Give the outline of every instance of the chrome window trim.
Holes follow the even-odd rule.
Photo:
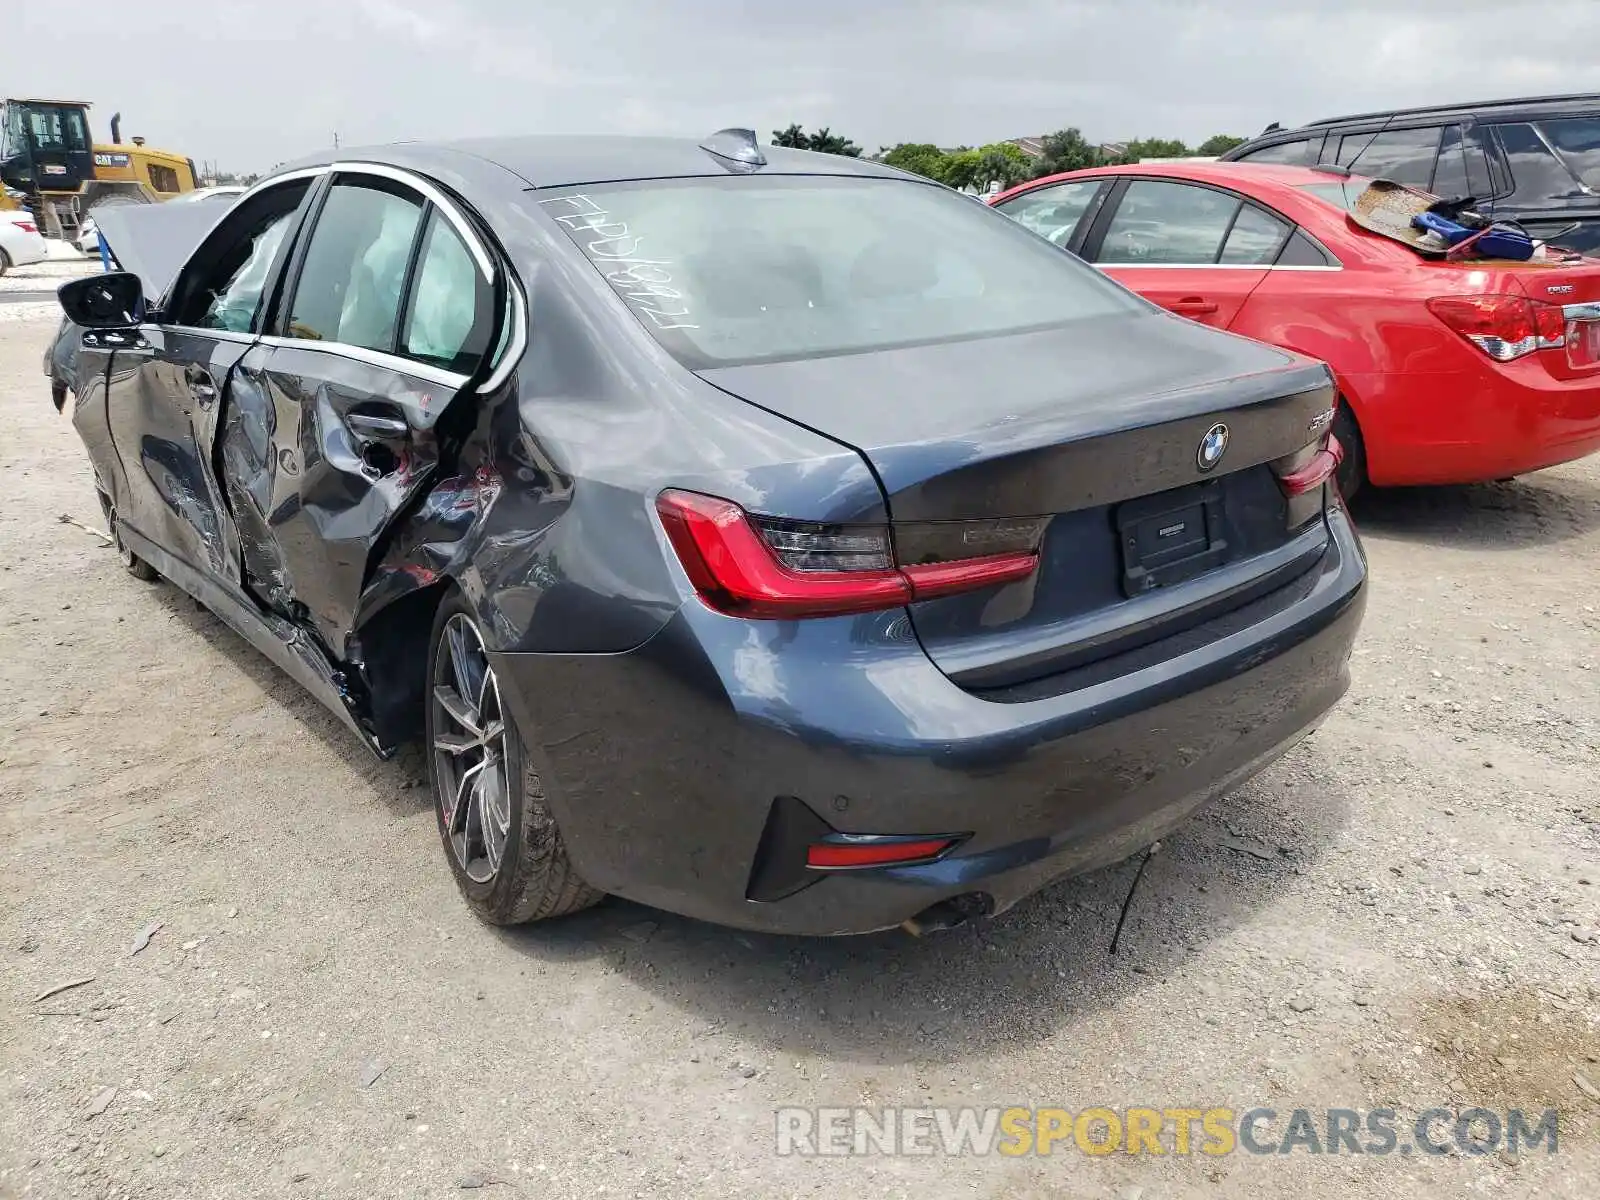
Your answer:
[[[1118,268],[1146,270],[1239,270],[1285,272],[1338,272],[1343,270],[1342,265],[1298,265],[1219,263],[1187,264],[1170,263],[1144,264],[1133,262],[1097,262],[1090,265],[1100,268]]]
[[[259,181],[235,199],[232,205],[227,208],[229,212],[246,200],[277,185],[301,179],[314,179],[328,172],[329,167],[323,166],[294,170]]]
[[[507,319],[511,321],[511,337],[500,360],[488,378],[476,389],[479,394],[488,394],[499,388],[511,374],[525,353],[527,345],[527,322],[525,301],[514,277],[508,269],[507,279],[510,313]]]
[[[304,350],[334,355],[404,374],[458,390],[465,384],[470,377],[402,356],[343,343],[283,337],[276,335],[261,335],[256,341],[263,345]]]
[[[495,264],[482,244],[476,232],[448,198],[434,185],[423,177],[407,170],[382,164],[340,160],[327,169],[335,173],[368,174],[398,182],[419,192],[443,213],[462,238],[480,269],[492,285],[496,278]]]
[[[313,179],[332,173],[365,174],[391,180],[418,192],[441,212],[462,239],[474,261],[492,287],[497,277],[496,265],[475,230],[452,201],[427,179],[407,169],[358,160],[341,160],[330,164],[298,169],[259,182],[235,200],[235,205],[272,187],[302,179]],[[191,326],[161,325],[157,328],[212,336],[225,341],[299,348],[339,355],[368,364],[389,369],[459,391],[471,377],[403,356],[335,342],[321,342],[262,334],[242,334]],[[510,308],[511,338],[490,376],[476,389],[479,394],[491,392],[503,384],[527,350],[526,303],[515,276],[508,268],[506,272]]]

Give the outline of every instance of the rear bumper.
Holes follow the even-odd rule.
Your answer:
[[[1520,475],[1600,452],[1600,377],[1565,381],[1551,376],[1536,356],[1506,364],[1495,364],[1487,359],[1462,372],[1369,377],[1357,391],[1370,479],[1380,486],[1473,483]]]
[[[943,899],[980,892],[997,912],[1057,878],[1120,859],[1149,843],[1204,803],[1259,770],[1317,724],[1348,687],[1348,659],[1365,604],[1365,564],[1354,530],[1337,511],[1330,548],[1297,602],[1272,617],[1157,665],[1059,696],[1008,705],[978,698],[951,684],[929,661],[899,612],[805,622],[743,622],[688,605],[644,648],[614,656],[496,655],[501,684],[546,773],[546,787],[578,870],[594,885],[632,899],[719,923],[778,932],[836,935],[892,927]],[[950,856],[924,865],[833,874],[784,899],[761,903],[745,898],[758,845],[774,799],[795,796],[841,832],[879,834],[971,833]]]

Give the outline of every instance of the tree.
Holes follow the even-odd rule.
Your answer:
[[[850,157],[861,157],[861,148],[845,137],[832,134],[828,127],[823,127],[811,136],[808,148],[814,151]]]
[[[1154,139],[1136,139],[1127,143],[1122,160],[1129,163],[1135,163],[1148,158],[1169,158],[1188,157],[1191,152],[1182,140],[1153,138]]]
[[[880,151],[879,160],[888,165],[938,181],[943,182],[948,156],[935,145],[924,143],[902,143]]]
[[[1202,156],[1217,157],[1244,143],[1248,139],[1218,133],[1200,144],[1195,153]]]
[[[786,129],[773,131],[773,145],[803,149],[851,157],[861,157],[861,148],[843,136],[832,134],[828,127],[822,127],[816,133],[807,135],[799,124],[792,123]]]
[[[1041,156],[1033,165],[1034,178],[1065,172],[1084,169],[1102,165],[1102,156],[1097,148],[1086,141],[1078,128],[1069,127],[1048,135],[1043,139]]]
[[[1029,178],[1032,164],[1020,148],[1008,142],[985,145],[977,152],[980,156],[976,182],[981,188],[998,181],[1002,191]]]
[[[983,155],[980,151],[973,149],[963,149],[945,156],[941,181],[950,187],[960,190],[979,186],[982,181],[979,177],[982,166]]]

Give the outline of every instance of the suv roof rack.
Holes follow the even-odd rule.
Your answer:
[[[1600,102],[1600,93],[1575,93],[1567,94],[1457,103],[1361,113],[1312,121],[1302,128],[1313,128],[1352,121],[1378,119],[1389,117],[1398,118],[1463,110],[1515,107],[1578,101]]]

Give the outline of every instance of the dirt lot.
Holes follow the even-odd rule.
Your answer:
[[[1059,885],[995,922],[933,939],[784,940],[737,934],[615,901],[564,923],[503,934],[476,924],[455,897],[415,758],[379,765],[308,696],[176,591],[131,580],[102,541],[56,518],[99,524],[85,459],[71,425],[52,412],[39,366],[44,313],[0,310],[0,724],[0,1196],[439,1197],[486,1187],[503,1196],[1340,1197],[1600,1195],[1599,1106],[1573,1077],[1600,1078],[1600,460],[1501,485],[1380,496],[1357,511],[1372,561],[1371,601],[1352,694],[1314,739],[1171,839],[1148,866],[1117,958],[1106,951],[1134,864]],[[1294,1107],[1561,1109],[1559,1154],[1127,1156],[779,1158],[772,1147],[777,1105],[1265,1106],[1280,1111],[1274,1141]],[[40,992],[89,975],[94,981],[37,1002]]]

